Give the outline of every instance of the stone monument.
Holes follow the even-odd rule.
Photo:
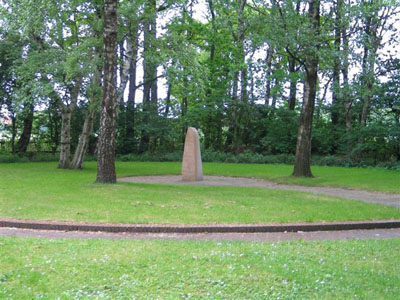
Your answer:
[[[182,168],[182,181],[199,181],[203,180],[202,163],[201,158],[201,154],[199,138],[197,130],[193,127],[189,127],[187,131],[184,148]]]

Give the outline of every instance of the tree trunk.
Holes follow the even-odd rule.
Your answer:
[[[217,36],[217,32],[215,24],[216,18],[213,0],[207,0],[208,6],[209,11],[211,16],[211,33],[209,43],[210,43],[209,66],[210,71],[208,78],[208,86],[206,92],[206,108],[208,113],[206,114],[204,128],[204,144],[205,150],[216,146],[215,138],[218,134],[215,133],[219,130],[215,125],[216,121],[216,100],[213,96],[213,91],[217,83],[217,80],[215,74],[215,62],[214,60],[216,51],[215,36]]]
[[[239,72],[235,72],[232,84],[232,90],[231,99],[232,103],[230,108],[231,112],[230,125],[228,130],[228,134],[226,140],[226,147],[227,149],[235,151],[237,142],[238,129],[236,128],[240,125],[238,125],[238,108],[239,104],[238,93],[238,80]]]
[[[167,94],[165,108],[164,114],[164,118],[168,118],[171,102],[171,84],[168,84]]]
[[[133,37],[132,56],[132,60],[129,73],[129,91],[127,104],[126,121],[126,132],[127,146],[132,153],[135,148],[135,111],[136,89],[137,91],[136,82],[137,61],[138,49],[139,45],[138,44],[138,29],[136,26],[133,32]]]
[[[289,103],[289,108],[290,110],[294,110],[296,105],[297,84],[296,64],[296,62],[294,58],[290,57],[288,62],[289,64],[289,70],[290,84]]]
[[[362,98],[363,104],[360,122],[362,126],[366,125],[369,112],[370,104],[373,94],[373,88],[375,81],[375,66],[376,54],[379,44],[379,40],[377,36],[378,22],[375,16],[369,16],[366,18],[365,31],[365,35],[366,35],[364,47],[364,54],[362,66]]]
[[[289,55],[288,60],[289,71],[290,85],[289,100],[288,107],[289,105],[289,110],[294,110],[296,106],[297,87],[297,83],[298,79],[297,77],[296,58],[291,55]],[[296,0],[296,7],[295,7],[297,15],[301,14],[300,13],[300,6],[301,2],[300,0]],[[286,50],[289,54],[289,49],[287,46]]]
[[[264,102],[265,105],[268,106],[270,105],[269,100],[270,102],[271,92],[271,83],[272,77],[271,79],[272,71],[272,63],[273,51],[270,45],[269,46],[267,51],[266,62],[266,88]]]
[[[61,137],[61,142],[60,155],[58,167],[64,169],[66,169],[70,167],[70,127],[72,112],[70,108],[66,107],[62,112],[62,116]]]
[[[93,129],[94,119],[96,113],[96,109],[89,106],[89,110],[85,119],[81,134],[79,138],[78,144],[72,161],[72,168],[75,169],[82,169],[82,166],[85,154],[86,154],[89,142],[89,139]]]
[[[18,147],[18,153],[26,153],[28,148],[32,131],[33,121],[34,108],[33,104],[28,104],[28,111],[26,116],[24,119],[23,130],[18,142],[17,149]]]
[[[184,146],[187,129],[188,127],[186,119],[186,115],[188,106],[188,101],[187,97],[183,97],[182,99],[181,106],[181,111],[182,127],[181,138],[183,146]]]
[[[11,145],[11,149],[13,154],[15,154],[16,151],[15,146],[15,141],[17,133],[16,122],[16,118],[14,112],[12,112],[11,118],[12,126],[12,130]]]
[[[104,0],[104,26],[103,28],[104,52],[103,92],[100,119],[100,126],[98,142],[98,152],[97,183],[116,183],[115,162],[115,130],[118,105],[117,78],[117,57],[116,53],[117,37],[117,31],[118,21],[117,10],[118,0]]]
[[[143,28],[144,33],[143,50],[143,73],[144,78],[143,80],[144,84],[143,99],[143,123],[147,125],[150,123],[157,111],[157,66],[154,60],[155,55],[154,42],[156,38],[156,19],[157,15],[156,8],[156,0],[151,0],[146,4],[145,13],[148,19],[144,23]],[[149,150],[150,142],[150,133],[145,128],[141,133],[141,138],[139,148],[139,152],[142,153]]]
[[[57,106],[55,102],[51,101],[49,105],[48,110],[49,127],[51,143],[52,155],[54,156],[56,152],[60,142],[59,135],[59,115],[57,112]]]
[[[339,122],[339,105],[340,98],[339,100],[340,80],[340,69],[341,61],[340,57],[341,35],[341,20],[342,0],[337,0],[335,11],[334,31],[335,33],[334,47],[335,51],[333,71],[332,92],[332,100],[331,117],[331,121],[333,125],[337,125]]]
[[[246,126],[245,115],[244,111],[247,107],[247,66],[245,63],[245,49],[244,44],[245,36],[244,11],[246,0],[238,0],[238,32],[234,37],[236,40],[237,54],[235,63],[237,64],[238,71],[235,72],[233,83],[233,106],[234,106],[232,114],[233,121],[232,149],[235,153],[240,153],[242,149],[243,139],[243,131],[241,128]],[[240,97],[239,94],[239,79],[240,81]]]
[[[58,168],[65,169],[70,168],[70,164],[71,154],[70,152],[71,146],[70,126],[72,114],[77,104],[81,84],[81,80],[80,78],[76,80],[74,87],[70,89],[71,100],[70,98],[70,104],[66,105],[59,103],[62,115],[61,138],[60,158],[59,161]]]
[[[312,130],[313,114],[314,110],[318,75],[318,65],[319,61],[317,52],[318,48],[316,39],[319,33],[320,19],[319,9],[320,5],[319,0],[308,0],[309,7],[308,16],[311,28],[310,36],[312,40],[312,43],[309,47],[305,60],[306,75],[305,78],[305,87],[303,104],[298,123],[298,128],[295,163],[293,176],[299,176],[312,177],[311,166],[311,150]]]
[[[348,136],[348,146],[350,146],[350,141],[349,135],[351,131],[352,127],[352,113],[351,109],[352,105],[352,100],[349,91],[349,75],[348,77],[349,71],[349,46],[347,34],[347,29],[343,26],[341,33],[343,44],[343,61],[341,70],[343,78],[343,99],[345,112],[345,116],[346,132]]]
[[[275,109],[276,108],[277,96],[277,91],[275,90],[272,97],[271,108]],[[279,83],[278,78],[274,78],[274,87],[277,87]]]
[[[81,134],[79,138],[77,147],[74,154],[71,167],[74,169],[82,169],[83,161],[89,145],[89,140],[93,130],[93,126],[95,117],[99,107],[101,97],[100,92],[102,84],[101,79],[101,73],[102,71],[100,67],[97,67],[94,72],[93,77],[91,81],[92,91],[89,101],[88,109],[82,129]],[[96,48],[96,56],[100,58],[100,49]],[[122,71],[121,78],[125,76]]]

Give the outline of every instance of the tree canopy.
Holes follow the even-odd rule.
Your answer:
[[[373,161],[400,161],[400,81],[399,2],[392,0],[329,1],[323,0],[134,0],[119,0],[116,43],[113,51],[117,66],[116,76],[115,149],[117,155],[182,152],[185,132],[190,125],[199,129],[203,149],[217,153],[294,154],[296,158],[294,176],[312,176],[309,166],[311,154],[342,156]],[[81,168],[85,153],[97,154],[100,125],[101,100],[104,95],[107,77],[105,68],[111,59],[104,46],[105,1],[9,0],[0,2],[0,127],[1,150],[21,154],[31,151],[60,153],[59,168]]]

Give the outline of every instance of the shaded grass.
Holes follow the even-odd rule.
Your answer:
[[[326,186],[350,188],[384,192],[400,194],[400,171],[396,170],[372,169],[336,167],[318,166],[313,166],[312,171],[315,178],[298,178],[289,176],[293,171],[293,166],[276,164],[270,165],[238,164],[215,164],[212,163],[204,165],[205,173],[212,175],[218,175],[250,177],[260,178],[272,180],[279,183],[294,184],[309,186]]]
[[[0,237],[0,299],[7,299],[189,299],[390,299],[397,299],[400,292],[400,255],[400,239],[382,240],[261,243],[234,242],[230,243],[200,242],[143,241],[75,240],[49,240],[45,239]]]
[[[206,175],[218,175],[240,177],[251,177],[271,180],[280,183],[291,184],[295,184],[307,186],[328,186],[349,188],[400,194],[400,170],[395,170],[357,168],[334,167],[322,166],[313,166],[312,171],[315,178],[298,178],[290,176],[293,171],[293,166],[281,164],[241,164],[219,163],[203,163],[203,170]],[[117,167],[119,177],[127,176],[148,175],[180,174],[181,163],[169,162],[158,163],[150,162],[144,162],[128,163],[118,162]]]
[[[87,221],[133,223],[250,223],[273,222],[303,222],[400,218],[400,210],[395,208],[326,196],[310,194],[292,191],[272,190],[260,188],[230,187],[179,186],[124,183],[113,185],[93,184],[96,174],[96,166],[93,162],[86,164],[84,170],[58,170],[55,163],[23,163],[19,164],[0,164],[0,218],[41,219],[67,221]],[[119,176],[158,174],[178,174],[180,169],[180,163],[118,163],[117,168]],[[231,175],[240,174],[244,176],[260,176],[261,165],[256,167],[254,172],[250,174],[250,165],[240,165],[243,169],[234,168],[239,165],[217,164],[205,164],[206,173]],[[261,166],[269,170],[265,172],[269,177],[273,172],[265,166]]]

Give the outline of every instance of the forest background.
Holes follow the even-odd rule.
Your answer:
[[[116,132],[116,153],[121,160],[181,160],[185,132],[190,125],[199,129],[205,161],[275,163],[294,163],[299,129],[308,122],[312,125],[311,153],[316,164],[400,168],[400,62],[398,25],[400,9],[397,1],[361,0],[312,1],[244,0],[169,1],[143,0],[132,1],[120,0],[118,10],[118,78],[119,108]],[[0,2],[0,95],[1,111],[0,136],[2,161],[58,159],[60,168],[81,168],[84,159],[95,158],[103,77],[103,0],[37,0],[8,0]],[[314,81],[315,98],[308,92]],[[300,117],[308,108],[308,119]]]

